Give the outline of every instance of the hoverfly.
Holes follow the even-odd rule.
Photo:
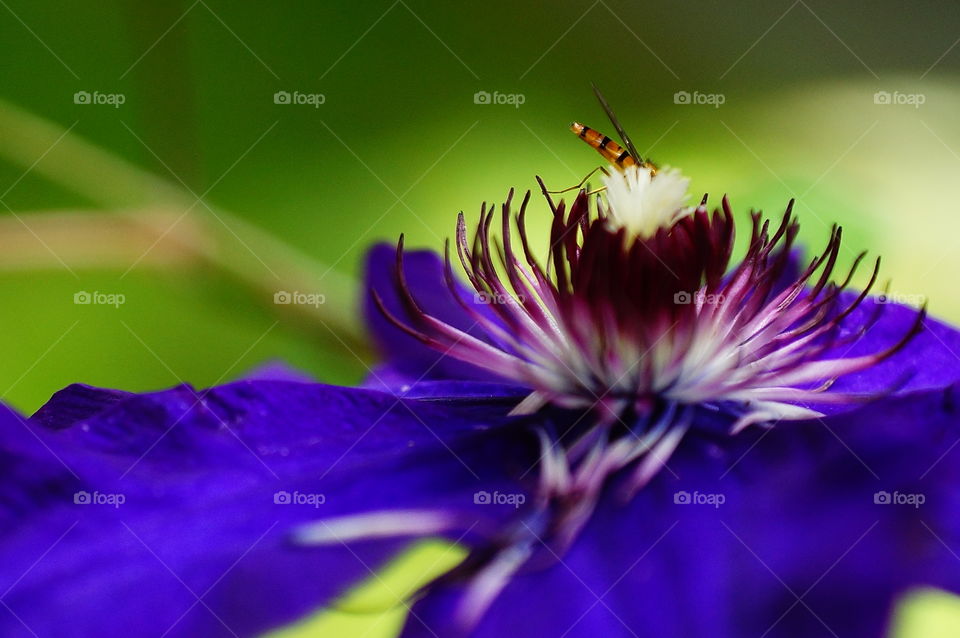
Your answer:
[[[655,175],[658,168],[648,160],[644,160],[637,150],[629,136],[624,130],[615,114],[602,94],[596,86],[592,85],[593,91],[624,145],[623,148],[607,136],[579,122],[573,122],[570,126],[570,130],[598,152],[620,171],[632,166],[638,166],[649,169]],[[590,177],[599,171],[609,175],[607,169],[601,166],[593,170],[579,184],[561,191],[549,191],[555,193],[560,193],[581,188]],[[591,193],[602,192],[602,188]]]

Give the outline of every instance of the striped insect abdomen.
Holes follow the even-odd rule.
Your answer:
[[[623,148],[607,136],[597,131],[578,122],[571,123],[570,129],[588,144],[595,149],[604,157],[609,161],[621,168],[636,165],[637,163],[636,159],[631,156],[627,150]]]

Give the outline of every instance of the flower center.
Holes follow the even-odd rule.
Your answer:
[[[666,168],[658,171],[649,166],[636,164],[621,169],[609,171],[602,179],[605,188],[609,211],[609,221],[611,228],[623,228],[627,230],[629,237],[649,238],[662,228],[668,228],[681,218],[692,213],[695,209],[686,205],[688,198],[689,179],[682,176],[678,170]]]
[[[863,253],[839,284],[833,281],[842,232],[835,228],[823,253],[802,270],[795,265],[791,250],[799,228],[789,206],[776,228],[754,213],[748,248],[739,264],[731,268],[735,222],[728,202],[710,214],[704,201],[695,208],[682,207],[688,181],[673,170],[652,174],[648,168],[631,167],[608,178],[607,206],[581,191],[567,210],[565,202],[554,203],[544,186],[543,191],[553,213],[548,264],[544,268],[531,252],[524,221],[530,193],[526,193],[515,221],[521,243],[519,253],[511,242],[511,195],[501,209],[500,237],[493,236],[494,210],[483,206],[472,243],[462,214],[457,225],[457,248],[461,264],[482,305],[468,304],[457,287],[448,256],[447,279],[451,294],[487,333],[478,339],[425,313],[409,291],[403,274],[402,239],[398,251],[398,286],[415,325],[392,318],[397,325],[430,346],[532,389],[514,413],[532,413],[547,403],[569,408],[596,410],[603,419],[629,411],[643,416],[659,403],[726,405],[740,417],[735,430],[752,423],[820,416],[810,405],[850,401],[857,398],[826,391],[837,377],[864,369],[898,351],[922,326],[924,311],[900,342],[886,350],[858,357],[830,356],[859,335],[840,337],[841,322],[865,299],[877,276],[878,259],[868,288],[857,295],[846,291]]]

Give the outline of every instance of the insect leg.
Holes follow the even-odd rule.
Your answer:
[[[585,183],[595,174],[599,171],[604,173],[605,175],[609,175],[609,173],[604,167],[600,166],[591,171],[577,184],[568,188],[560,190],[547,190],[546,193],[559,194],[582,188]]]

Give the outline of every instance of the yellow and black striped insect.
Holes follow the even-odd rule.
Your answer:
[[[658,169],[652,162],[643,159],[636,149],[633,143],[599,89],[594,84],[593,89],[597,98],[623,143],[623,147],[616,143],[608,136],[578,122],[574,122],[570,125],[570,129],[587,144],[596,150],[606,159],[621,171],[632,166],[638,166],[649,169],[655,175]],[[599,171],[609,174],[605,167],[598,167],[592,171],[576,186],[559,191],[550,192],[563,192],[581,188],[586,181],[595,173]],[[602,188],[591,193],[601,192]]]
[[[570,126],[571,131],[575,133],[590,146],[595,149],[606,159],[621,169],[639,164],[630,152],[613,141],[607,136],[594,129],[574,121]]]

